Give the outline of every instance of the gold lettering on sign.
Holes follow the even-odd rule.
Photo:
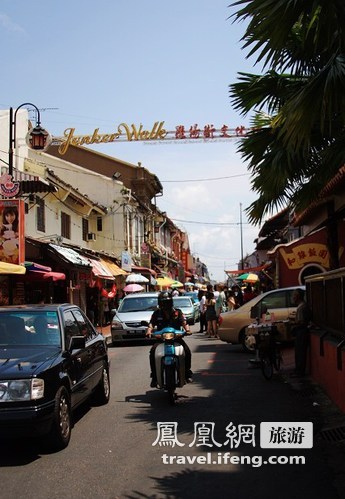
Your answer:
[[[133,140],[137,141],[142,140],[153,140],[164,139],[168,132],[163,128],[164,121],[160,122],[155,122],[155,123],[151,130],[143,130],[143,126],[141,123],[138,129],[133,123],[130,127],[127,123],[121,123],[118,127],[118,131],[122,136],[123,128],[128,141],[133,141]]]
[[[64,135],[65,139],[60,145],[58,149],[59,152],[62,156],[66,153],[70,145],[79,146],[86,144],[93,144],[113,142],[120,137],[120,133],[106,134],[99,134],[99,128],[95,129],[92,135],[78,136],[74,136],[75,128],[69,128],[64,131]]]
[[[164,124],[164,120],[160,122],[155,122],[151,130],[144,130],[141,123],[138,129],[133,123],[130,127],[127,123],[122,123],[118,126],[118,130],[116,133],[108,134],[99,134],[99,128],[95,129],[92,135],[88,135],[78,136],[74,135],[75,131],[75,128],[67,128],[64,132],[64,139],[59,146],[58,150],[61,155],[64,155],[67,151],[70,145],[78,146],[94,144],[114,142],[122,136],[120,135],[125,135],[128,141],[153,140],[164,139],[168,132],[163,128]]]

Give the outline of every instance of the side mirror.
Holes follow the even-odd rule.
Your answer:
[[[69,351],[77,350],[85,348],[86,342],[85,337],[83,336],[73,336],[70,338]]]

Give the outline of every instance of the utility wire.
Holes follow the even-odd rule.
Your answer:
[[[171,183],[176,182],[174,183],[194,182],[201,182],[210,181],[227,179],[245,176],[249,176],[250,174],[248,173],[244,173],[246,174],[239,174],[230,176],[218,177],[211,178],[197,179],[176,180],[160,180],[161,183]]]
[[[194,221],[182,220],[171,217],[168,217],[172,220],[176,222],[187,223],[195,224],[208,225],[227,226],[236,226],[241,224],[241,222],[227,223],[207,222],[198,221]],[[244,225],[251,225],[248,223],[244,224],[241,225]]]

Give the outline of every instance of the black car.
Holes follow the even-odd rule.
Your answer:
[[[80,308],[69,303],[59,305],[32,305],[0,307],[0,437],[31,435],[32,436],[47,434],[55,449],[61,449],[67,446],[70,439],[72,424],[72,411],[80,404],[93,395],[99,404],[106,404],[109,400],[110,392],[109,369],[106,340],[93,326]]]

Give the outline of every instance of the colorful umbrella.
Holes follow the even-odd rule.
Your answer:
[[[166,276],[164,277],[160,277],[156,279],[156,286],[161,287],[170,287],[176,282],[178,282],[171,278]]]
[[[143,286],[139,285],[139,284],[134,283],[132,284],[127,284],[123,289],[124,291],[128,293],[137,292],[144,290]]]
[[[184,286],[183,283],[180,282],[176,280],[171,285],[172,288],[180,288]]]
[[[245,283],[254,283],[258,281],[259,279],[258,275],[251,273],[245,273],[236,278],[236,279],[240,280]]]

